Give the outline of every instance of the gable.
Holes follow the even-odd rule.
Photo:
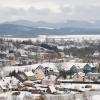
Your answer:
[[[88,64],[87,63],[84,67],[84,70],[90,70],[91,72],[91,66]]]

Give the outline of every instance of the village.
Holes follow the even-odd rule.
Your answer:
[[[43,36],[38,38],[34,40],[27,39],[29,40],[16,40],[5,38],[1,38],[0,41],[0,100],[52,100],[66,100],[66,98],[69,100],[98,100],[96,99],[91,99],[93,98],[97,98],[93,96],[96,94],[96,96],[100,95],[100,60],[100,40],[98,39],[95,40],[82,38],[82,40],[77,39],[61,38],[48,38]]]

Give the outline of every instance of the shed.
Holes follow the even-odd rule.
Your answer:
[[[29,72],[25,72],[26,77],[27,75],[28,80],[34,80],[35,78],[34,77],[34,73],[31,71],[27,71]]]
[[[47,93],[52,94],[56,93],[56,89],[55,89],[54,85],[49,85],[47,91]]]

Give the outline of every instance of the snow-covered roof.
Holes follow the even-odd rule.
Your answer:
[[[94,73],[91,72],[87,73],[87,75],[100,75],[100,73]]]
[[[55,85],[49,85],[49,90],[50,88],[51,93],[55,93],[56,91],[55,87],[53,86]]]
[[[50,68],[55,71],[57,72],[57,69],[54,63],[39,63],[37,64],[30,65],[18,66],[8,66],[3,68],[3,70],[7,72],[11,72],[15,70],[16,71],[20,70],[21,71],[29,70],[27,71],[35,70],[40,64],[43,68],[47,67]]]
[[[18,66],[7,66],[3,68],[4,73],[6,71],[7,72],[11,72],[15,70],[16,71],[20,70],[21,71],[29,70],[29,71],[33,69],[35,70],[40,64],[39,63],[37,64],[30,65]]]
[[[29,71],[24,73],[28,76],[34,76],[33,72],[31,71]]]
[[[94,56],[99,56],[100,54],[98,51],[95,51],[93,55]]]

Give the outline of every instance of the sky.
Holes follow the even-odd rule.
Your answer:
[[[54,22],[65,22],[69,20],[85,20],[87,21],[100,20],[100,0],[0,0],[0,22],[8,21],[19,20],[24,20],[37,21]]]

